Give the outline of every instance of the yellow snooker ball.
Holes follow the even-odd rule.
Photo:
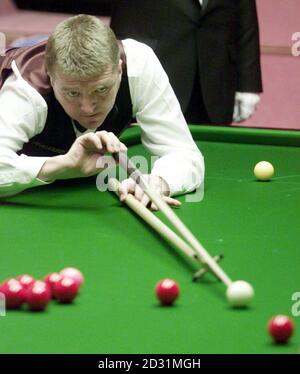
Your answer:
[[[274,169],[273,165],[269,162],[265,161],[261,161],[256,164],[254,168],[254,174],[257,179],[261,181],[267,181],[271,179],[274,174]]]

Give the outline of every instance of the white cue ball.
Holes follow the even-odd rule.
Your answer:
[[[267,181],[271,179],[274,174],[274,168],[272,164],[270,162],[266,161],[261,161],[256,164],[254,168],[254,174],[257,179],[261,181]]]
[[[226,292],[226,296],[231,306],[236,307],[245,307],[249,305],[254,296],[254,290],[252,286],[247,282],[242,280],[240,280],[231,283]]]

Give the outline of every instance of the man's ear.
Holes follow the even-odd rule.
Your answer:
[[[53,87],[54,81],[53,76],[48,73],[47,73],[49,77],[52,88]]]
[[[121,79],[122,73],[122,61],[120,58],[118,68],[118,73]]]
[[[46,72],[50,80],[51,85],[53,88],[54,80],[53,73],[50,73],[47,69]]]
[[[119,72],[122,72],[122,63],[123,63],[121,59],[120,58],[118,68]]]

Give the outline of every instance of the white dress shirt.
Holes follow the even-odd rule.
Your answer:
[[[154,164],[151,174],[160,176],[165,179],[170,188],[171,196],[191,191],[197,188],[204,189],[204,161],[202,155],[193,140],[167,76],[156,56],[150,47],[131,39],[126,39],[123,43],[127,59],[127,70],[134,115],[141,130],[141,139],[144,146],[153,155],[160,157]],[[23,144],[36,135],[43,131],[47,116],[47,105],[43,97],[23,79],[15,63],[12,63],[13,73],[5,82],[0,92],[0,197],[16,194],[28,188],[49,184],[38,179],[37,176],[48,157],[34,157],[15,153],[23,148]],[[76,131],[76,136],[82,135]]]

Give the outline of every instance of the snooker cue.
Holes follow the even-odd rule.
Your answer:
[[[192,279],[194,283],[195,281],[203,276],[207,270],[207,269],[208,268],[204,267],[202,268],[194,274],[193,278]],[[222,254],[220,255],[214,256],[213,259],[217,262],[223,259],[224,257],[224,255]]]
[[[125,200],[126,205],[127,205],[139,216],[145,221],[156,231],[175,246],[183,251],[187,256],[199,261],[198,257],[195,251],[180,237],[174,232],[157,217],[147,208],[131,194],[128,194]],[[120,196],[119,189],[121,184],[118,180],[114,178],[110,178],[109,183],[110,189],[118,196]]]
[[[201,263],[204,267],[197,272],[193,277],[193,281],[201,277],[207,270],[206,265],[203,260],[199,258],[196,252],[179,236],[173,231],[156,216],[139,201],[131,194],[128,194],[125,199],[125,204],[130,208],[157,232],[165,239],[189,257]],[[114,192],[118,197],[120,196],[119,189],[121,184],[118,180],[114,178],[109,178],[109,184],[110,190]],[[214,260],[218,261],[224,257],[221,255],[216,257],[215,255]]]
[[[185,225],[162,198],[161,196],[151,189],[143,175],[128,158],[125,152],[111,154],[114,158],[133,180],[141,187],[144,192],[173,225],[190,246],[195,250],[198,256],[205,264],[215,275],[218,278],[228,287],[231,285],[232,281],[220,266],[214,260],[202,245]]]

